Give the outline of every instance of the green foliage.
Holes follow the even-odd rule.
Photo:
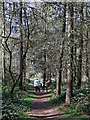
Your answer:
[[[52,97],[49,102],[50,102],[51,105],[55,106],[61,104],[59,103],[64,103],[65,102],[65,98],[66,92],[64,92],[60,95],[57,95]]]
[[[51,94],[52,92],[50,89],[47,93],[46,91],[46,94]]]
[[[89,95],[89,89],[81,89],[79,90],[74,90],[73,95],[70,106],[71,107],[65,110],[60,107],[59,106],[58,110],[63,111],[64,110],[65,111],[65,115],[64,113],[63,117],[76,117],[87,118],[82,115],[87,115],[85,114],[89,115],[90,111]],[[51,101],[49,101],[51,105],[56,105],[54,106],[59,105],[61,104],[59,103],[64,103],[65,101],[66,92],[64,92],[60,95],[58,96],[54,96],[49,100]],[[66,108],[65,105],[66,104],[62,104],[62,107],[63,105],[65,109]]]
[[[49,87],[50,85],[51,91],[55,91],[53,90],[56,89],[56,81],[51,80],[50,84],[49,82],[48,85]]]
[[[70,108],[68,108],[68,110],[67,108],[65,112],[67,113],[71,113],[75,112],[76,114],[76,111],[74,109]]]
[[[62,115],[62,117],[72,117],[70,118],[74,117],[77,117],[77,114],[75,113],[70,113]]]
[[[29,78],[26,79],[26,80],[29,84],[31,82]]]
[[[79,115],[75,109],[72,109],[71,107],[67,109],[66,109],[65,113],[62,115],[60,116],[63,117],[72,118],[77,118],[75,119],[79,118],[80,119],[81,118],[82,119],[83,117],[84,120],[88,118],[88,117],[83,115]],[[71,120],[71,119],[70,118],[70,120]],[[73,119],[73,120],[74,120],[74,119]]]
[[[21,118],[29,118],[31,117],[27,114],[21,112],[17,112],[19,113],[15,114]]]
[[[33,98],[35,93],[36,92],[30,91],[29,90],[28,95],[29,93],[28,98]]]
[[[28,116],[25,112],[29,110],[30,110],[32,104],[31,101],[31,97],[33,97],[33,92],[23,91],[21,91],[17,88],[19,87],[16,87],[13,95],[11,96],[9,91],[7,89],[3,91],[3,103],[2,108],[3,112],[2,110],[3,114],[3,118],[15,119],[14,118],[16,119],[17,118],[30,118],[30,116]],[[31,87],[30,85],[29,87]]]
[[[89,114],[90,112],[90,108],[89,95],[89,89],[82,89],[75,91],[73,95],[74,95],[72,99],[71,106],[71,108],[75,109],[77,112],[77,113],[82,114]]]
[[[60,107],[58,107],[59,112],[60,111],[62,111],[64,110]]]
[[[23,105],[24,107],[25,109],[26,107],[26,112],[31,106],[31,102],[30,98],[24,97],[23,97],[18,101],[19,105]]]
[[[35,77],[35,74],[37,73],[31,72],[29,76],[31,79],[31,77]]]
[[[29,84],[26,84],[25,88],[26,90],[30,90],[31,89],[33,85],[31,83],[27,83]]]
[[[87,116],[90,112],[90,108],[89,97],[89,89],[82,89],[74,91],[72,100],[69,108],[65,109],[67,108],[64,108],[65,114],[60,116],[64,117],[75,118],[79,118],[88,119],[88,115],[86,118],[86,114]],[[58,109],[59,110],[61,110],[60,106]]]

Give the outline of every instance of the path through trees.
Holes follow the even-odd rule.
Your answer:
[[[90,112],[90,105],[89,101],[90,97],[89,93],[90,89],[90,33],[89,35],[90,27],[90,19],[89,21],[90,13],[90,2],[66,2],[62,0],[62,2],[48,2],[42,0],[43,2],[0,2],[0,62],[0,80],[1,80],[0,84],[1,88],[0,89],[0,93],[3,97],[0,97],[3,102],[2,109],[3,117],[10,118],[25,118],[24,114],[31,106],[31,102],[33,103],[32,112],[32,116],[36,116],[41,117],[39,116],[48,117],[57,117],[59,112],[55,108],[50,106],[47,98],[47,94],[43,93],[37,93],[32,100],[32,101],[28,101],[29,97],[31,100],[31,96],[28,93],[28,88],[32,86],[34,80],[38,77],[40,84],[48,82],[48,86],[54,95],[51,101],[55,104],[58,103],[58,107],[62,102],[68,106],[68,109],[73,109],[74,113],[74,116],[85,115],[87,116]],[[23,94],[23,92],[27,92],[27,96]],[[52,114],[57,114],[57,116],[53,115]],[[37,113],[40,109],[39,114]]]
[[[33,97],[32,99],[32,103],[31,112],[30,110],[31,114],[29,113],[27,114],[30,114],[32,118],[40,120],[43,119],[41,120],[47,119],[45,120],[52,118],[50,119],[55,119],[56,120],[62,117],[59,116],[64,114],[64,112],[62,111],[58,111],[58,106],[51,106],[48,100],[49,100],[52,95],[50,94],[45,93],[47,92],[39,92],[35,93],[34,99]]]

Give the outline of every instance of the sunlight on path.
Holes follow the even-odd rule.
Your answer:
[[[49,104],[48,99],[52,96],[49,94],[44,93],[46,92],[39,92],[35,93],[34,99],[33,97],[32,99],[32,107],[30,113],[27,114],[31,115],[32,119],[34,116],[35,120],[37,118],[38,119],[42,119],[55,118],[59,118],[60,115],[64,113],[62,111],[58,111],[58,107],[56,106],[54,106],[54,107]]]

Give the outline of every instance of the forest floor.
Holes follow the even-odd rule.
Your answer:
[[[58,106],[51,106],[49,102],[48,103],[49,98],[53,95],[49,94],[45,93],[47,92],[41,92],[43,91],[35,93],[34,97],[32,99],[32,106],[30,112],[31,112],[30,115],[32,119],[37,120],[48,120],[48,119],[52,120],[50,119],[55,120],[53,119],[58,120],[58,119],[61,120],[60,118],[62,118],[59,116],[64,114],[64,112],[58,110]]]

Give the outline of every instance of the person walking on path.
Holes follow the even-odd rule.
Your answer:
[[[42,88],[43,92],[45,87],[46,91],[47,93],[48,91],[48,87],[47,86],[48,82],[43,83],[42,81]]]
[[[35,79],[34,82],[35,91],[37,92],[38,90],[40,92],[39,82],[38,79]]]

